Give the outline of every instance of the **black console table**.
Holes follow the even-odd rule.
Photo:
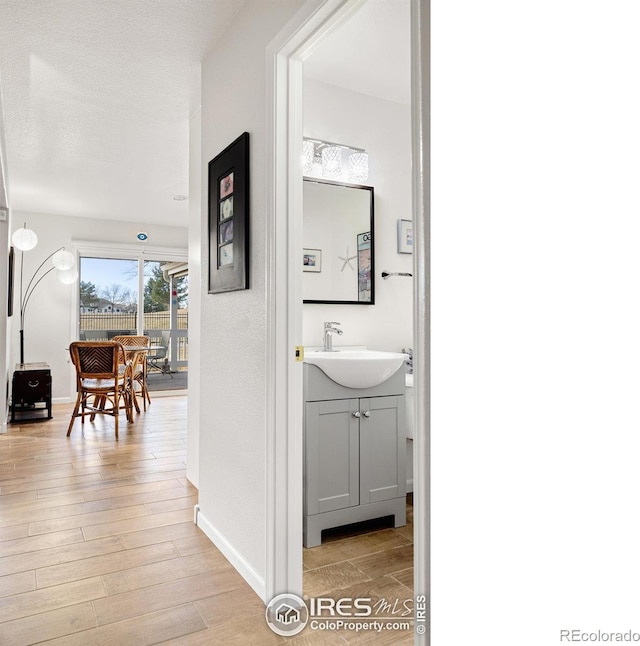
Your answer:
[[[12,385],[11,422],[44,420],[52,418],[52,404],[51,387],[52,381],[50,369],[48,363],[27,363],[16,365]]]

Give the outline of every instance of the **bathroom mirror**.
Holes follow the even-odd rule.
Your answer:
[[[303,303],[353,304],[368,305],[374,304],[374,192],[372,187],[305,178],[303,192]]]

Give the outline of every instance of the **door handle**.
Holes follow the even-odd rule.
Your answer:
[[[354,412],[353,411],[353,416],[356,418],[360,418],[361,416],[360,412],[358,411]]]
[[[371,417],[370,416],[370,411],[366,411],[362,414],[367,418]]]

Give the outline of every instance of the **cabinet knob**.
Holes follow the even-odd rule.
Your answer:
[[[370,416],[370,411],[366,411],[362,414],[367,418],[371,417]]]
[[[354,412],[353,411],[353,416],[356,418],[360,418],[361,416],[360,412],[358,411]]]

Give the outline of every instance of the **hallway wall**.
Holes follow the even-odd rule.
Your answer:
[[[202,67],[202,149],[201,254],[203,259],[201,297],[202,326],[200,359],[203,367],[200,382],[201,411],[200,420],[199,510],[198,522],[262,597],[265,593],[266,553],[266,365],[265,354],[266,314],[265,255],[266,170],[265,165],[265,103],[266,47],[304,2],[300,0],[285,0],[275,3],[250,0],[245,5],[225,34],[205,60]],[[207,163],[245,131],[250,133],[250,270],[248,290],[208,295],[207,257],[208,253],[207,197]]]

